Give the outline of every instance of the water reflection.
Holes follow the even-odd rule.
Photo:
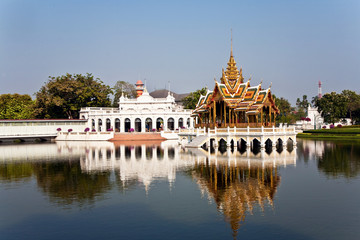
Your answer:
[[[339,177],[353,178],[359,175],[360,169],[360,151],[359,144],[350,142],[346,143],[300,140],[297,148],[286,147],[282,149],[277,148],[247,149],[242,147],[236,148],[198,149],[185,149],[178,146],[176,142],[168,142],[148,144],[141,144],[130,146],[119,145],[109,142],[59,142],[50,144],[6,145],[0,146],[0,184],[20,184],[27,183],[33,180],[38,188],[51,202],[61,206],[91,206],[112,191],[125,197],[131,191],[139,189],[148,193],[159,182],[166,182],[171,188],[180,173],[197,185],[202,196],[206,197],[215,204],[212,208],[216,208],[224,217],[225,221],[229,223],[235,237],[248,215],[266,215],[266,209],[275,209],[276,194],[282,179],[279,173],[281,168],[290,165],[295,167],[297,159],[302,159],[306,162],[314,161],[320,172],[330,178]]]
[[[331,178],[339,178],[343,177],[348,178],[353,178],[358,176],[360,172],[360,142],[348,141],[322,141],[304,140],[299,142],[298,146],[300,158],[307,162],[310,160],[316,161],[318,169],[320,172]]]

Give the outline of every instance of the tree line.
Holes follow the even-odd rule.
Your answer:
[[[119,98],[123,94],[130,98],[136,97],[136,90],[133,84],[123,81],[118,81],[113,88],[105,84],[99,79],[88,73],[87,75],[77,74],[68,74],[56,77],[50,77],[35,95],[34,101],[29,94],[0,94],[0,119],[31,119],[35,118],[42,119],[62,119],[66,118],[73,119],[79,118],[79,112],[82,107],[117,107]],[[113,100],[109,97],[112,95],[114,96]]]
[[[82,107],[118,107],[118,101],[121,95],[123,94],[130,98],[136,98],[136,90],[133,84],[123,81],[117,81],[113,88],[103,83],[99,78],[95,78],[91,73],[85,75],[79,74],[67,74],[56,77],[50,77],[35,95],[35,101],[27,94],[22,95],[18,94],[4,94],[0,95],[0,119],[30,119],[34,118],[45,119],[61,119],[65,118],[74,119],[79,118],[79,112]],[[334,123],[346,118],[350,118],[353,124],[360,122],[360,95],[353,91],[349,90],[345,90],[340,93],[333,92],[324,94],[322,98],[313,97],[311,101],[312,105],[317,108],[326,122],[330,123]],[[287,99],[273,95],[276,104],[280,111],[276,119],[277,122],[292,124],[299,120],[304,119],[307,115],[307,108],[310,103],[306,95],[302,95],[302,99],[298,98],[296,102],[296,106],[292,106]],[[205,95],[207,91],[206,87],[191,93],[183,99],[184,108],[189,109],[194,109],[201,95]]]

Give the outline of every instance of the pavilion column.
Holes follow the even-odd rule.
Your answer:
[[[226,109],[226,105],[224,101],[224,125],[225,123],[224,127],[228,126],[227,125],[226,121],[227,122],[226,116],[227,112]]]
[[[271,120],[272,114],[271,113],[272,109],[270,105],[269,107],[269,118],[270,126],[272,126],[272,118]]]
[[[216,101],[214,101],[213,112],[213,122],[215,128],[216,125]]]
[[[261,108],[261,114],[260,112],[261,120],[261,124],[263,127],[263,108]]]

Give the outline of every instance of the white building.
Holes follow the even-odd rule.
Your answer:
[[[146,88],[142,88],[139,92],[139,86],[143,85],[141,81],[138,81],[136,85],[137,87],[137,92],[139,96],[135,99],[130,99],[122,95],[119,100],[119,108],[91,107],[81,108],[80,115],[80,119],[88,119],[88,127],[93,131],[106,132],[104,131],[127,132],[131,131],[140,132],[145,132],[165,130],[174,130],[182,128],[193,128],[194,125],[191,116],[191,110],[184,110],[183,107],[175,103],[175,98],[169,93],[166,98],[154,98],[147,92]]]

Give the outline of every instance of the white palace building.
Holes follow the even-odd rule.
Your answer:
[[[119,99],[119,108],[97,107],[89,107],[81,108],[80,113],[80,118],[88,120],[88,126],[92,131],[101,132],[138,132],[171,131],[183,128],[194,128],[193,118],[191,116],[191,110],[186,110],[181,106],[175,103],[175,98],[169,93],[166,98],[153,98],[148,92],[140,80],[135,84],[138,97],[134,99],[131,99],[123,95]]]

